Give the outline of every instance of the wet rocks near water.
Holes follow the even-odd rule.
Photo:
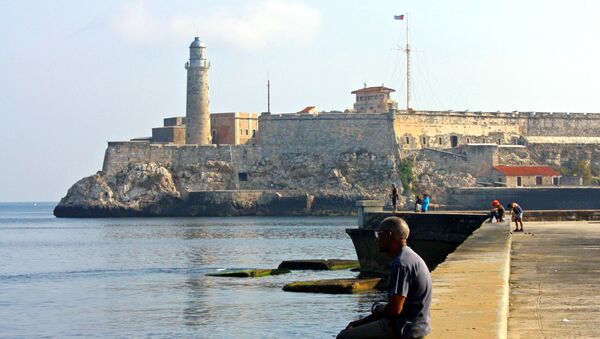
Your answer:
[[[378,287],[382,280],[381,278],[359,279],[349,279],[331,279],[296,282],[286,284],[283,288],[284,291],[295,292],[327,293],[332,294],[349,294],[364,291],[372,290]]]
[[[359,264],[357,260],[333,259],[307,259],[305,260],[290,260],[284,261],[279,265],[278,269],[299,270],[337,270],[358,268]]]
[[[226,272],[212,273],[206,274],[207,276],[224,277],[238,277],[240,278],[259,277],[284,274],[290,273],[290,270],[282,269],[250,269],[248,270],[230,271]]]

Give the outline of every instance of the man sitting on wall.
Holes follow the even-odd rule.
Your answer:
[[[377,303],[372,306],[370,315],[363,318],[349,323],[347,327],[338,334],[337,338],[421,338],[430,333],[430,308],[432,292],[431,276],[426,264],[420,256],[407,246],[407,241],[409,234],[409,227],[403,219],[396,217],[389,217],[382,221],[376,234],[380,252],[385,252],[393,259],[390,266],[390,276],[388,290],[388,303]]]

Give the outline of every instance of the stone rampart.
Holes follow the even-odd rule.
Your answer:
[[[394,128],[400,144],[403,148],[415,148],[428,147],[445,148],[453,146],[452,137],[456,137],[455,142],[459,144],[472,143],[515,143],[520,136],[595,136],[600,135],[600,113],[563,113],[541,112],[484,112],[424,111],[397,111],[395,115]]]
[[[353,113],[322,113],[317,115],[299,114],[286,114],[276,115],[262,114],[259,119],[259,142],[267,151],[279,153],[322,153],[335,154],[353,151],[362,150],[377,154],[395,154],[397,149],[393,126],[394,114],[386,113],[373,113],[369,114]]]

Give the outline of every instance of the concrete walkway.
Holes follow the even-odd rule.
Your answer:
[[[525,233],[513,233],[512,240],[510,282],[511,288],[508,327],[508,338],[572,338],[577,337],[600,338],[600,223],[583,221],[577,222],[560,221],[562,222],[525,222]]]

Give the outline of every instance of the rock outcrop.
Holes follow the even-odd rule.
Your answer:
[[[57,216],[89,217],[96,216],[128,216],[161,215],[165,209],[169,209],[174,204],[181,200],[180,194],[176,188],[171,172],[167,169],[154,163],[132,164],[126,169],[112,175],[100,172],[80,180],[69,189],[66,196],[60,202],[53,212]]]

